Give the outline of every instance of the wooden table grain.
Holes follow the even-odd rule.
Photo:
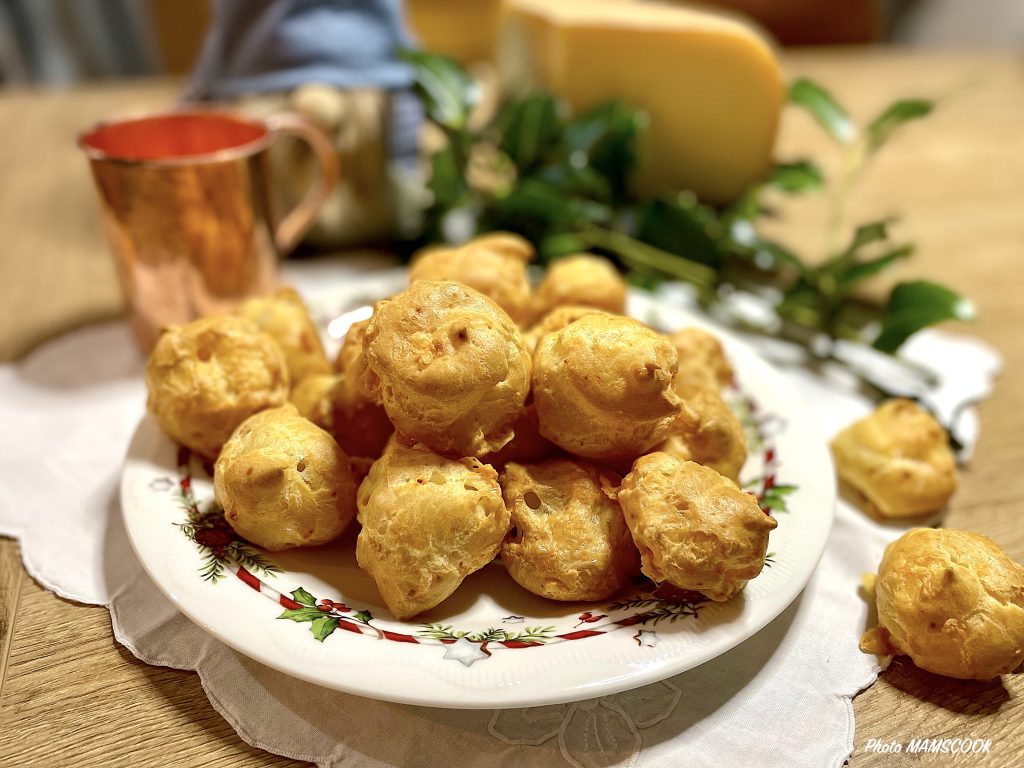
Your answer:
[[[900,214],[898,234],[918,242],[919,254],[887,279],[925,275],[951,284],[975,300],[981,319],[968,331],[994,345],[1006,364],[993,396],[980,408],[982,439],[949,512],[945,524],[991,535],[1018,561],[1024,561],[1024,306],[1020,267],[1024,249],[1024,60],[1011,53],[919,53],[877,48],[785,54],[787,74],[806,74],[826,83],[858,119],[868,119],[896,96],[943,95],[937,114],[904,130],[867,170],[852,205],[851,220]],[[23,570],[16,543],[0,539],[0,766],[76,765],[255,766],[303,765],[247,746],[210,705],[195,674],[143,665],[113,640],[106,609],[73,604],[41,589]],[[122,307],[99,224],[86,164],[74,144],[75,133],[97,119],[169,105],[178,91],[175,83],[146,81],[86,87],[69,91],[0,93],[0,307],[0,359],[14,359],[47,338],[85,322],[118,315]],[[857,768],[935,765],[1024,766],[1024,673],[987,683],[954,682],[921,671],[898,659],[876,684],[855,698],[856,748],[850,763]],[[989,756],[912,755],[868,752],[867,742],[968,736],[993,740]],[[834,171],[839,161],[828,141],[802,114],[786,114],[778,152],[785,158],[815,155]],[[820,249],[826,210],[818,201],[788,207],[777,236],[807,250]],[[856,637],[834,653],[856,653]]]

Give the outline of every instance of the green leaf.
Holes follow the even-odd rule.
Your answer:
[[[653,291],[665,281],[664,276],[656,271],[641,267],[632,267],[627,274],[626,278],[629,284],[640,289],[647,291]]]
[[[289,609],[284,611],[281,615],[276,618],[280,619],[287,619],[296,622],[310,622],[322,617],[324,613],[315,608],[304,607],[299,609]]]
[[[590,167],[607,180],[614,200],[623,202],[628,196],[628,182],[638,163],[637,145],[638,139],[646,124],[646,114],[621,101],[611,101],[599,105],[572,119],[566,126],[561,139],[561,155],[565,163],[577,168]]]
[[[868,125],[867,131],[869,151],[875,151],[887,141],[895,130],[906,123],[929,115],[933,110],[935,105],[933,101],[925,99],[903,99],[893,103]]]
[[[611,209],[605,204],[580,196],[567,194],[563,191],[538,179],[527,178],[519,181],[507,195],[495,201],[484,216],[484,229],[516,231],[533,242],[539,242],[550,235],[579,230],[593,223],[607,223],[611,217]]]
[[[533,178],[568,194],[586,197],[602,203],[610,202],[612,197],[611,187],[607,179],[591,167],[585,166],[578,168],[568,165],[551,165],[540,169],[534,174]]]
[[[841,294],[846,294],[854,285],[877,275],[896,262],[909,257],[914,251],[914,247],[911,243],[896,247],[877,257],[853,264],[838,278],[838,287]]]
[[[806,78],[800,78],[791,84],[788,96],[790,102],[805,109],[834,139],[845,144],[852,142],[857,136],[857,129],[847,113],[822,86]]]
[[[927,281],[914,281],[897,284],[893,289],[883,315],[881,332],[872,344],[875,348],[888,353],[894,353],[912,335],[923,328],[948,320],[971,321],[975,319],[975,310],[968,300],[942,285]]]
[[[717,268],[722,263],[724,256],[721,245],[722,227],[713,209],[699,203],[692,194],[681,193],[670,199],[655,199],[641,206],[637,211],[637,238],[647,244],[696,262]]]
[[[801,193],[813,191],[821,188],[824,178],[821,170],[814,162],[803,160],[790,163],[778,164],[773,168],[768,177],[767,182],[770,186],[788,193]]]
[[[398,55],[402,60],[412,65],[414,72],[414,90],[419,97],[429,118],[440,126],[452,131],[465,131],[469,115],[477,99],[479,88],[455,60],[441,55],[418,51],[404,50]]]
[[[891,219],[886,219],[865,224],[858,226],[851,241],[845,252],[846,255],[851,255],[867,245],[886,239],[888,236],[888,228],[892,221]]]
[[[787,265],[795,269],[802,275],[808,273],[808,268],[804,262],[792,251],[779,243],[775,241],[764,239],[758,236],[754,242],[753,246],[757,253],[764,253],[771,258],[774,263]]]
[[[753,262],[755,267],[764,270],[771,269],[779,265],[784,265],[794,268],[803,276],[809,275],[810,269],[797,254],[776,241],[763,238],[757,230],[755,223],[755,219],[770,212],[762,206],[760,198],[762,185],[758,184],[750,187],[734,202],[725,209],[720,218],[724,232],[722,249],[728,252],[735,252]],[[808,170],[808,175],[815,172]],[[809,168],[814,166],[808,163]]]
[[[760,199],[763,186],[755,184],[749,187],[733,202],[728,205],[724,210],[721,217],[728,227],[735,221],[746,221],[751,222],[765,212]]]
[[[294,600],[302,605],[310,607],[315,607],[316,601],[313,595],[304,589],[300,587],[299,588],[291,592],[291,594]]]
[[[434,206],[446,210],[457,205],[464,197],[466,190],[466,184],[464,176],[458,165],[453,146],[449,144],[431,156],[431,175],[427,185],[434,197]]]
[[[373,618],[373,617],[370,611],[364,609],[357,612],[353,615],[353,618],[358,621],[365,623],[369,623]]]
[[[330,616],[324,616],[312,622],[310,630],[317,641],[323,642],[325,638],[332,634],[339,624],[338,619]]]
[[[805,327],[816,328],[820,323],[823,316],[822,305],[822,296],[815,287],[808,282],[806,278],[802,277],[786,291],[782,300],[776,307],[777,314],[784,319]]]
[[[851,240],[845,249],[821,266],[821,274],[829,276],[838,283],[852,266],[856,263],[857,253],[866,246],[884,240],[888,237],[888,228],[892,219],[885,219],[864,224],[857,227]]]
[[[753,259],[755,266],[764,269],[768,269],[779,264],[790,266],[805,277],[810,273],[810,268],[792,251],[776,241],[762,238],[754,227],[753,222],[745,219],[736,219],[729,222],[729,237],[735,245],[749,253],[749,257]],[[763,259],[767,259],[767,263],[763,263]]]
[[[571,232],[557,233],[543,238],[538,245],[537,248],[545,263],[563,256],[586,251],[589,245],[578,233]]]
[[[522,174],[543,161],[559,139],[562,131],[562,124],[559,114],[559,101],[550,93],[539,89],[522,98],[508,102],[497,119],[496,126],[502,134],[498,146],[513,162]]]
[[[797,490],[797,486],[791,485],[781,484],[768,489],[765,493],[761,501],[761,505],[763,509],[768,509],[779,512],[788,512],[788,503],[786,497]]]

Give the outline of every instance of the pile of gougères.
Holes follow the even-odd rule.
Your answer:
[[[373,579],[393,616],[405,620],[440,604],[471,574],[499,556],[509,575],[527,591],[557,601],[597,601],[618,594],[638,569],[653,581],[719,601],[729,600],[762,570],[773,519],[736,483],[747,452],[742,426],[720,393],[734,375],[716,337],[693,327],[666,336],[625,315],[626,286],[611,263],[586,253],[555,261],[535,287],[527,276],[533,248],[519,236],[495,232],[457,247],[435,247],[420,252],[409,267],[409,288],[377,303],[370,318],[351,326],[331,367],[302,299],[291,289],[245,302],[235,312],[165,329],[147,364],[148,407],[167,436],[214,462],[214,489],[228,522],[241,537],[269,550],[327,544],[358,518],[357,562]],[[861,641],[866,651],[909,654],[923,667],[958,677],[991,677],[1018,665],[1024,636],[1024,571],[984,536],[918,528],[890,546],[872,586],[881,624]],[[903,516],[941,509],[955,488],[955,469],[944,432],[927,413],[909,401],[893,401],[838,435],[832,446],[840,476],[860,493],[875,515]]]

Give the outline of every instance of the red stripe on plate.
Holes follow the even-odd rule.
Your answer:
[[[567,640],[574,640],[604,634],[604,631],[590,630],[581,630],[563,634],[557,635],[557,637]]]
[[[418,644],[419,640],[411,635],[393,632],[386,630],[381,630],[384,638],[397,642]]]
[[[255,590],[260,591],[260,583],[257,577],[250,573],[243,567],[239,567],[237,574],[238,578]]]

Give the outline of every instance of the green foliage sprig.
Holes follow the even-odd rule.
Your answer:
[[[431,53],[408,52],[403,55],[416,71],[415,87],[429,119],[444,133],[445,145],[431,157],[430,205],[425,212],[422,242],[451,240],[453,223],[462,222],[461,236],[499,229],[517,232],[534,242],[542,262],[577,251],[598,251],[617,261],[635,283],[650,287],[667,278],[694,284],[705,305],[720,304],[722,297],[742,291],[770,303],[777,322],[764,330],[802,343],[825,358],[837,339],[870,343],[880,352],[893,353],[916,331],[944,320],[973,318],[972,305],[954,291],[926,280],[897,283],[885,304],[877,307],[854,297],[859,285],[913,254],[913,244],[892,242],[889,219],[862,224],[844,238],[842,228],[846,204],[863,168],[902,125],[930,114],[935,103],[925,99],[902,99],[891,105],[861,128],[823,87],[801,78],[789,88],[789,103],[806,111],[837,143],[844,156],[843,172],[831,194],[827,253],[810,260],[759,233],[759,221],[774,214],[766,196],[769,191],[789,195],[825,193],[824,174],[812,159],[781,163],[729,205],[716,208],[702,203],[689,190],[642,200],[631,194],[629,181],[637,163],[637,141],[646,125],[646,114],[616,100],[573,116],[555,95],[539,89],[505,102],[490,124],[474,128],[470,119],[477,93],[476,85],[454,61]]]

